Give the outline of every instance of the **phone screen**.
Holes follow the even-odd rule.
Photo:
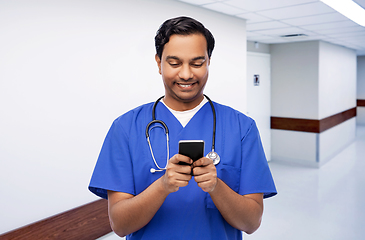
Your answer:
[[[195,161],[203,157],[204,155],[204,141],[202,140],[182,140],[180,141],[179,142],[179,154],[181,154],[189,157],[194,161]],[[179,163],[182,164],[186,164],[184,163]]]

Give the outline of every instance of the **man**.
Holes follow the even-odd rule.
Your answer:
[[[165,95],[161,101],[156,102],[156,109],[153,103],[143,105],[126,113],[115,120],[106,138],[93,174],[89,188],[95,194],[108,199],[110,220],[113,230],[120,236],[127,236],[127,239],[242,239],[242,232],[253,233],[260,225],[263,212],[263,198],[275,195],[276,191],[263,150],[257,128],[253,120],[237,111],[217,103],[209,104],[207,98],[202,94],[208,79],[210,60],[214,45],[213,35],[199,22],[186,16],[166,20],[159,29],[155,38],[156,52],[155,58],[165,87]],[[220,156],[220,163],[215,166],[210,158],[203,157],[194,162],[188,157],[178,153],[178,140],[205,140],[205,153],[212,151],[210,147],[214,141],[212,135],[214,110],[216,114],[216,138],[215,150]],[[165,128],[160,125],[166,124],[169,130],[169,144],[166,145]],[[152,114],[156,114],[156,119],[163,122],[154,123],[146,129],[152,118]],[[146,135],[150,135],[150,143],[146,139]],[[173,155],[170,159],[169,152]]]

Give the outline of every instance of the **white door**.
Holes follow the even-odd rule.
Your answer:
[[[270,54],[247,52],[247,115],[251,117],[255,120],[259,130],[265,153],[268,160],[268,162],[271,158],[271,131],[270,127],[271,107],[271,90],[270,67],[271,69],[270,60]]]

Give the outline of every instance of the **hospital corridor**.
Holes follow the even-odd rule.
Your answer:
[[[37,240],[48,239],[86,240],[165,239],[170,236],[203,240],[241,239],[241,232],[244,240],[365,240],[365,0],[80,0],[74,1],[48,0],[0,0],[0,240],[17,239]],[[192,151],[198,160],[182,158],[190,166],[180,166],[184,144],[189,145],[187,157]],[[333,2],[347,3],[346,7],[333,6]],[[116,232],[127,237],[119,238],[112,230],[110,219]],[[260,225],[262,200],[265,205]],[[354,8],[349,15],[342,9]],[[360,17],[354,18],[356,11]]]

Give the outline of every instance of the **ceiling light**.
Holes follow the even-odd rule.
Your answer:
[[[309,35],[303,34],[289,34],[280,36],[281,37],[287,38],[294,37],[306,37]]]
[[[299,40],[304,39],[308,37],[308,35],[304,34],[288,34],[286,35],[282,35],[279,37],[289,40]]]
[[[319,0],[321,1],[335,10],[351,20],[360,25],[364,27],[365,27],[365,9],[360,6],[356,3],[351,0]]]

